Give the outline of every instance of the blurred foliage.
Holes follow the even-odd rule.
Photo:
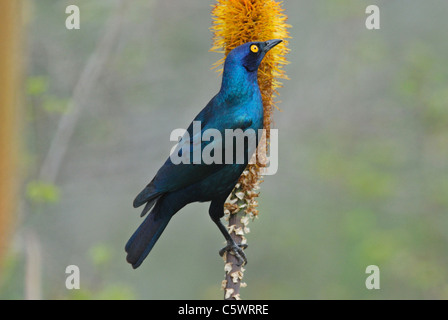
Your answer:
[[[31,96],[37,96],[41,95],[47,91],[48,89],[48,79],[42,76],[31,76],[27,78],[26,89],[26,93]]]
[[[132,290],[128,286],[122,285],[106,285],[101,291],[95,292],[83,289],[77,290],[73,290],[71,294],[66,298],[77,300],[132,300],[136,298]]]
[[[245,299],[448,299],[448,94],[448,46],[446,42],[448,3],[439,1],[372,1],[381,8],[381,30],[365,30],[365,5],[358,1],[302,0],[284,2],[291,26],[290,63],[286,69],[290,78],[279,91],[282,109],[273,116],[280,140],[279,169],[277,175],[265,177],[259,200],[260,216],[251,226],[245,279],[248,285],[241,293]],[[25,256],[22,237],[29,227],[39,236],[43,250],[43,294],[45,298],[72,299],[221,299],[222,261],[217,254],[223,240],[208,216],[206,206],[200,203],[188,206],[172,220],[148,259],[137,271],[125,262],[124,245],[141,220],[132,206],[132,200],[165,160],[170,148],[169,133],[175,128],[185,127],[219,88],[220,79],[210,68],[220,56],[211,52],[210,13],[212,1],[135,1],[128,12],[117,48],[80,121],[55,185],[38,180],[38,172],[62,113],[67,112],[73,88],[100,35],[116,1],[76,1],[81,10],[81,29],[75,32],[64,29],[65,7],[70,1],[35,0],[31,3],[27,79],[24,84],[25,105],[23,135],[25,139],[23,197],[27,201],[8,261],[5,276],[0,281],[0,299],[23,299]],[[81,272],[81,290],[65,290],[65,266],[77,264]],[[366,267],[373,264],[381,269],[381,290],[365,289]]]
[[[88,284],[83,284],[79,290],[71,290],[68,296],[63,298],[81,300],[130,300],[136,298],[134,291],[129,285],[115,282],[105,283],[103,277],[107,274],[107,270],[111,262],[114,250],[107,245],[100,243],[92,246],[88,251],[88,255],[95,271],[95,275]]]
[[[29,200],[34,203],[55,203],[59,201],[60,195],[58,187],[53,184],[40,181],[32,181],[28,183],[26,190],[26,195]]]
[[[106,245],[102,244],[98,244],[90,248],[89,253],[91,259],[94,265],[94,266],[98,268],[103,267],[109,263],[111,259],[112,253],[112,252],[111,248]]]

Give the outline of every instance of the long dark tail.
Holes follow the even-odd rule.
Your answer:
[[[155,187],[152,182],[146,186],[137,196],[134,200],[133,204],[134,208],[140,207],[141,206],[146,203],[146,204],[141,214],[142,218],[153,206],[159,199],[162,195],[163,193],[157,191]]]
[[[147,256],[161,235],[174,213],[171,213],[169,209],[161,213],[162,205],[159,201],[149,215],[145,219],[128,241],[125,247],[127,254],[126,260],[131,264],[134,269],[138,268],[143,261]]]

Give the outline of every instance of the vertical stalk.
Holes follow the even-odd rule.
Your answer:
[[[16,195],[18,184],[17,178],[18,140],[18,107],[19,103],[18,94],[18,90],[20,67],[20,26],[22,22],[21,11],[22,1],[14,0],[2,0],[0,3],[0,19],[1,23],[0,34],[0,273],[2,264],[8,246],[9,238],[12,232],[13,219],[16,208]]]
[[[287,30],[290,26],[286,23],[287,17],[283,12],[280,2],[273,0],[218,0],[212,11],[213,23],[211,29],[214,34],[214,41],[211,51],[228,54],[234,48],[249,41],[264,41],[272,39],[283,39],[283,43],[274,48],[267,54],[259,68],[258,75],[258,80],[263,100],[264,114],[264,129],[266,129],[266,144],[269,145],[269,131],[271,127],[272,113],[274,106],[274,97],[278,94],[277,89],[281,86],[280,79],[288,79],[282,67],[287,63],[285,56],[289,50],[287,49],[289,34]],[[257,159],[256,164],[249,164],[231,194],[225,206],[225,210],[229,222],[228,226],[229,232],[237,243],[246,243],[245,234],[249,233],[248,222],[258,216],[257,203],[259,184],[261,180],[261,170],[264,165],[262,159]],[[227,253],[224,257],[225,263],[225,279],[222,283],[225,299],[240,299],[240,287],[246,286],[243,280],[244,267],[237,265],[235,257]],[[224,58],[215,63],[214,67],[220,67],[226,58]]]

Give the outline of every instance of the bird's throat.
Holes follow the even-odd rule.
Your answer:
[[[254,95],[260,91],[259,89],[257,77],[257,70],[249,73],[244,67],[239,70],[232,70],[232,72],[225,71],[223,75],[222,86],[219,94],[221,98],[228,102],[232,102],[236,103],[241,102],[252,99]]]

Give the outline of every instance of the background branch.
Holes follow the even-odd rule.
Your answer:
[[[103,36],[99,41],[95,49],[81,73],[79,78],[74,88],[70,104],[66,112],[62,115],[47,154],[40,169],[39,180],[51,183],[54,183],[67,150],[71,138],[73,134],[81,114],[91,97],[92,90],[98,82],[103,72],[106,65],[110,58],[119,35],[127,1],[128,0],[120,0],[115,10],[110,19],[105,26]]]
[[[67,110],[61,117],[47,153],[41,166],[39,173],[38,180],[48,183],[54,184],[69,146],[70,141],[73,135],[81,115],[95,91],[93,90],[97,84],[106,66],[112,55],[113,49],[117,42],[121,28],[127,0],[120,0],[115,8],[113,13],[104,27],[103,35],[98,42],[96,47],[86,63],[74,88]],[[31,229],[24,230],[25,238],[25,268],[26,272],[25,277],[25,299],[41,299],[41,287],[42,253],[41,244],[38,234]]]

